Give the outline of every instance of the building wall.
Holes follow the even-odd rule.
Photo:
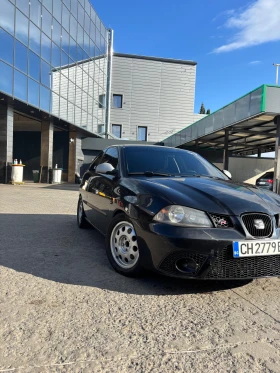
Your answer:
[[[10,179],[11,169],[9,166],[12,164],[13,156],[13,107],[10,105],[4,105],[0,104],[0,183],[6,183]]]
[[[39,0],[29,1],[1,0],[0,23],[0,91],[29,105],[91,132],[93,128],[99,120],[95,102],[98,102],[98,95],[106,92],[106,80],[107,72],[98,58],[106,59],[108,32],[88,0],[80,1],[76,0],[66,1],[59,0],[51,1]],[[90,64],[84,65],[79,62],[86,60],[96,61]],[[63,66],[74,66],[70,69],[64,69]]]
[[[246,157],[229,157],[229,171],[231,172],[233,180],[240,181],[245,181],[270,169],[274,166],[274,158],[269,158],[271,159],[266,158]],[[242,164],[242,167],[239,166]]]
[[[106,78],[105,74],[107,67],[107,59],[103,57],[92,60],[87,60],[76,65],[73,65],[52,71],[52,84],[53,86],[52,105],[53,114],[91,132],[98,133],[98,125],[104,125],[105,119],[105,109],[101,108],[99,102],[101,96],[106,94]],[[69,100],[67,101],[61,98],[61,96],[68,96]]]
[[[193,123],[196,70],[196,66],[184,64],[124,57],[114,56],[113,60],[112,85],[112,94],[119,94],[123,95],[123,108],[111,108],[111,124],[118,124],[122,125],[122,137],[137,141],[137,130],[138,126],[144,126],[148,128],[148,141],[153,142],[160,141],[168,136],[168,134],[175,132]]]

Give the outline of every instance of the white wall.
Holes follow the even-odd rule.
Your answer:
[[[122,137],[137,141],[137,126],[148,126],[148,141],[155,142],[160,141],[167,137],[171,131],[174,133],[193,123],[194,119],[194,102],[196,71],[196,65],[190,65],[159,61],[114,56],[113,61],[112,90],[112,94],[123,94],[123,108],[111,108],[111,124],[122,124]]]
[[[138,126],[144,126],[148,128],[148,142],[157,142],[162,140],[202,118],[202,115],[194,114],[194,103],[196,72],[196,65],[138,58],[113,56],[112,85],[112,94],[123,94],[123,108],[111,108],[111,121],[109,130],[112,134],[112,124],[122,125],[122,138],[137,140],[137,134]],[[52,75],[52,88],[54,93],[52,97],[52,113],[62,119],[98,134],[98,124],[105,124],[105,108],[99,108],[99,96],[105,94],[106,84],[104,73],[106,67],[107,59],[100,58],[93,61],[88,61],[54,71]]]
[[[229,167],[228,169],[232,175],[232,180],[239,182],[244,182],[249,183],[254,185],[257,178],[262,174],[270,170],[273,170],[274,163],[274,159],[264,158],[242,157],[229,157]],[[222,170],[223,168],[223,163],[213,162],[217,167]]]

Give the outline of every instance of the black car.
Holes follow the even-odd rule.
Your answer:
[[[88,222],[106,236],[106,251],[110,262],[116,271],[128,276],[138,275],[143,269],[151,269],[166,275],[184,278],[213,279],[247,279],[280,275],[280,198],[277,194],[249,185],[232,182],[224,173],[195,153],[184,150],[159,146],[135,145],[111,146],[98,155],[82,178],[77,213],[78,224],[82,229]]]
[[[259,188],[264,188],[272,191],[273,189],[274,172],[272,171],[268,172],[266,172],[266,173],[256,180],[256,186],[261,187]]]

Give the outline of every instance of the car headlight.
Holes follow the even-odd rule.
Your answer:
[[[205,212],[187,207],[176,205],[172,205],[165,208],[161,210],[154,216],[154,220],[158,222],[164,222],[162,223],[172,224],[180,226],[193,227],[214,227],[211,221]]]

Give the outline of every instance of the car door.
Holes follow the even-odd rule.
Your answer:
[[[115,175],[99,174],[95,172],[93,176],[91,177],[88,189],[88,193],[89,203],[93,210],[92,215],[92,224],[99,230],[103,233],[106,233],[107,229],[112,217],[112,212],[114,208],[113,202],[114,190],[116,188],[118,179]],[[118,170],[119,166],[118,162],[119,158],[118,153],[118,149],[115,147],[111,147],[106,149],[102,158],[100,164],[105,163],[110,163],[114,168]]]
[[[90,193],[91,193],[90,186],[92,183],[93,178],[96,176],[95,170],[102,160],[103,156],[104,156],[104,152],[100,152],[94,160],[88,169],[83,176],[80,188],[84,204],[84,210],[87,217],[89,221],[93,224],[95,212],[90,202],[91,198]]]

